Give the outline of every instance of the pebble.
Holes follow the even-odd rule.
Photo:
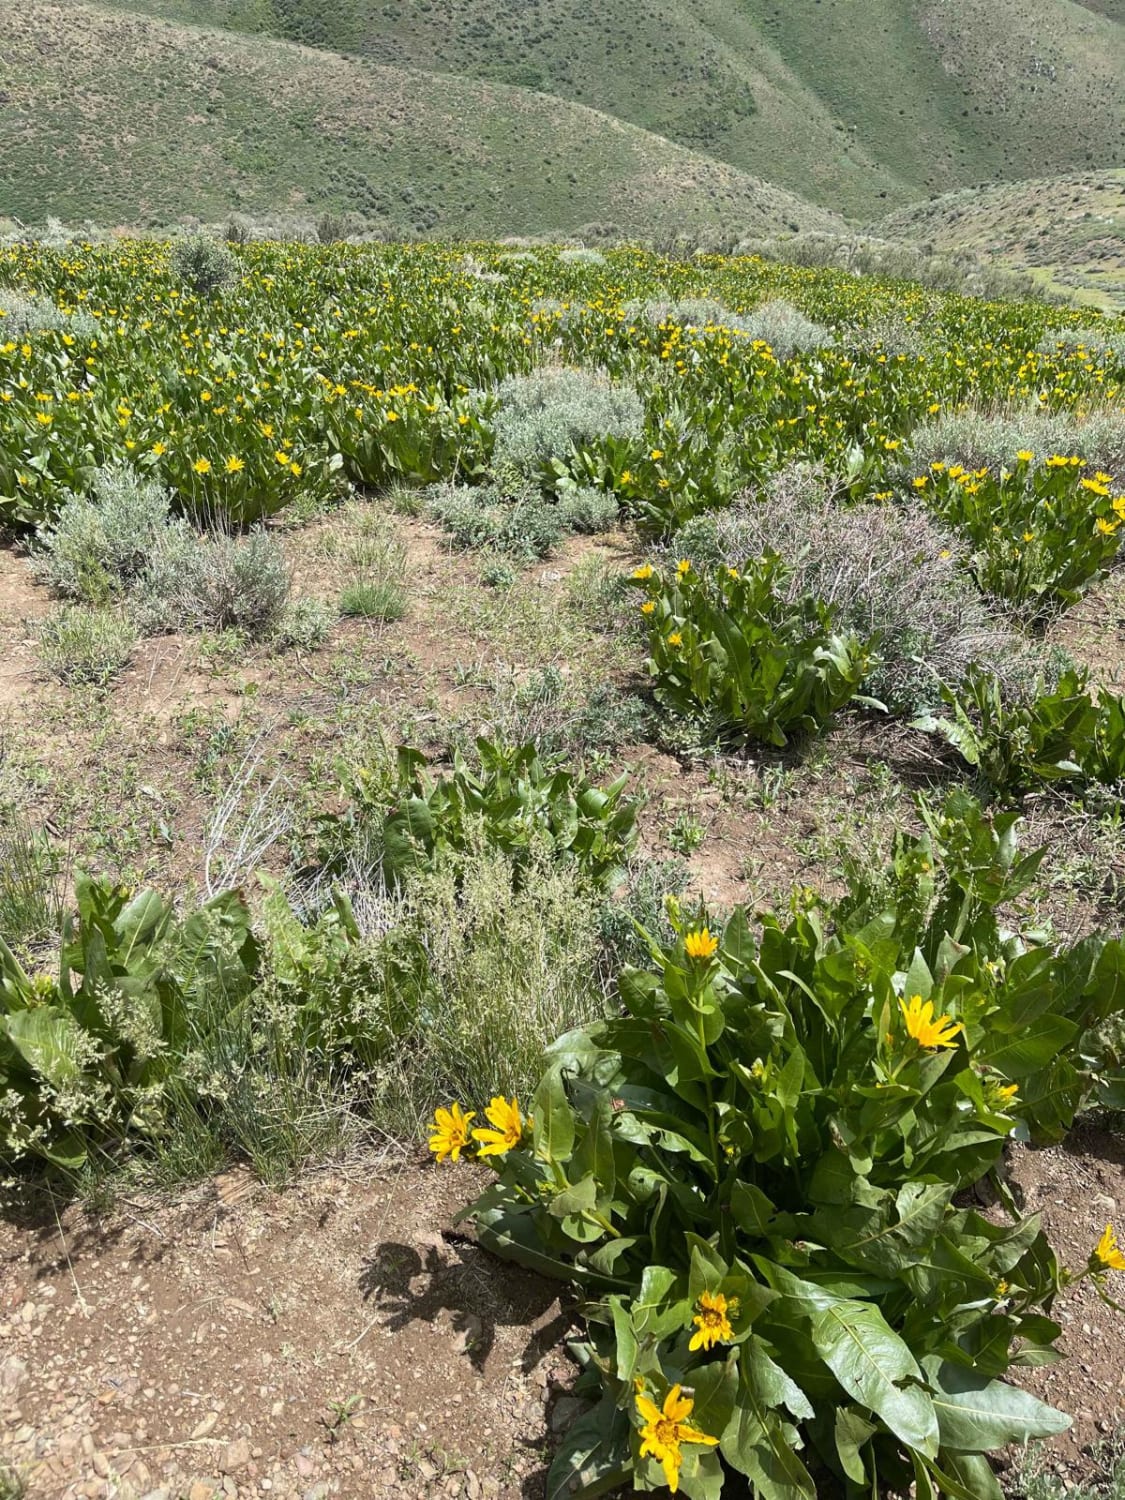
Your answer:
[[[235,1440],[228,1444],[224,1454],[221,1466],[226,1473],[232,1473],[244,1467],[250,1462],[251,1456],[250,1442],[244,1437]]]

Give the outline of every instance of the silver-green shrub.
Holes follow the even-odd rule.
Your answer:
[[[96,470],[89,495],[67,494],[54,520],[41,530],[32,557],[33,570],[57,595],[97,603],[128,590],[144,572],[158,537],[170,526],[170,496],[156,481],[148,480],[128,465],[112,465]]]
[[[58,307],[49,297],[36,293],[25,293],[9,287],[0,287],[0,342],[10,339],[16,340],[44,332],[66,332],[78,340],[87,340],[95,336],[98,330],[98,322],[85,310],[68,311]]]
[[[625,315],[632,321],[643,321],[655,324],[673,323],[700,331],[722,329],[739,333],[750,339],[768,342],[777,358],[786,359],[797,353],[828,346],[835,341],[829,328],[810,319],[786,300],[776,299],[762,304],[748,313],[738,314],[711,297],[689,297],[678,299],[654,299],[626,304]]]
[[[1125,365],[1125,327],[1104,327],[1097,324],[1076,327],[1058,327],[1047,331],[1037,346],[1038,353],[1050,356],[1067,356],[1083,351],[1096,362],[1112,366]]]
[[[814,322],[785,300],[779,299],[764,303],[740,319],[741,331],[751,338],[767,342],[778,359],[789,359],[794,353],[810,351],[830,345],[835,341],[832,332],[822,324]]]
[[[956,565],[956,543],[920,507],[909,511],[878,504],[853,505],[839,501],[821,470],[796,465],[777,475],[761,498],[745,495],[727,510],[709,513],[690,522],[672,541],[675,557],[690,557],[697,569],[708,564],[738,566],[768,550],[776,551],[791,568],[787,586],[792,598],[810,595],[824,600],[838,611],[839,626],[866,638],[877,633],[879,662],[865,689],[896,711],[913,714],[940,701],[939,679],[958,684],[971,664],[986,661],[998,671],[1016,670],[1025,642],[996,619],[971,581]]]
[[[561,249],[557,257],[559,264],[595,267],[601,267],[606,265],[606,257],[597,250],[581,247]]]
[[[237,629],[256,639],[273,635],[283,621],[291,587],[291,575],[280,541],[262,528],[243,536],[224,535],[200,537],[186,522],[176,521],[158,538],[147,568],[135,591],[135,614],[148,630],[207,629]]]
[[[564,530],[593,535],[609,530],[616,524],[618,517],[618,503],[615,495],[606,491],[592,487],[582,487],[571,490],[561,491],[556,506]]]
[[[172,250],[170,260],[171,269],[176,278],[199,296],[210,297],[232,284],[237,278],[239,263],[226,244],[203,234],[195,234],[177,241]]]
[[[974,407],[944,413],[916,428],[909,438],[905,458],[913,473],[923,473],[932,462],[958,463],[970,469],[1011,465],[1020,450],[1030,450],[1041,459],[1053,454],[1080,456],[1093,466],[1125,481],[1125,413],[1106,405],[1083,411],[1048,411],[1032,405],[1003,407],[990,410]]]
[[[530,374],[505,377],[497,388],[499,407],[494,420],[496,438],[495,459],[498,465],[510,464],[524,474],[533,475],[553,460],[564,461],[579,447],[609,436],[639,441],[643,431],[644,405],[632,385],[614,382],[601,372],[557,366],[544,366]]]

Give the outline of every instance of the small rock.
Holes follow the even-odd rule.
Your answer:
[[[198,1440],[210,1434],[218,1423],[219,1415],[218,1411],[212,1411],[201,1420],[193,1430],[191,1434],[191,1440]]]
[[[191,1485],[188,1491],[188,1500],[212,1500],[215,1487],[210,1483],[200,1480],[196,1480]]]
[[[221,1467],[226,1473],[232,1473],[242,1468],[249,1463],[251,1456],[251,1448],[248,1440],[244,1437],[235,1440],[228,1444],[225,1451]]]
[[[18,1390],[28,1375],[28,1368],[25,1362],[15,1356],[10,1356],[0,1366],[0,1389],[6,1393],[13,1393]]]

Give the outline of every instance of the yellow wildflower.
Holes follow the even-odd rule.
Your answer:
[[[638,1413],[645,1421],[640,1431],[641,1441],[640,1457],[653,1457],[662,1465],[666,1485],[673,1494],[679,1490],[679,1472],[682,1465],[681,1444],[688,1443],[716,1446],[719,1440],[685,1424],[694,1407],[694,1400],[683,1395],[681,1385],[675,1384],[669,1391],[661,1408],[640,1390],[635,1397]]]
[[[519,1109],[517,1097],[513,1097],[510,1101],[501,1096],[494,1096],[485,1112],[494,1130],[480,1129],[473,1131],[473,1139],[480,1143],[480,1156],[502,1155],[520,1143],[524,1127],[524,1122]]]
[[[245,467],[244,461],[239,457],[235,455],[231,455],[226,461],[224,467],[227,474],[236,474],[242,471]]]
[[[674,647],[679,647],[683,645],[682,636],[679,632],[672,632],[667,638],[667,645]]]
[[[711,932],[708,926],[690,931],[684,939],[685,952],[689,958],[705,961],[713,957],[719,946],[719,938]]]
[[[729,1316],[738,1312],[739,1300],[736,1296],[728,1299],[721,1293],[703,1291],[696,1304],[696,1311],[692,1321],[696,1328],[689,1344],[689,1351],[694,1351],[701,1348],[708,1352],[715,1344],[730,1341],[734,1334]]]
[[[655,602],[651,600],[646,600],[640,606],[641,612],[645,615],[651,615],[655,610]]]
[[[654,569],[651,564],[647,563],[633,570],[632,578],[639,581],[646,581],[653,577]]]
[[[448,1156],[455,1162],[459,1161],[460,1152],[469,1145],[469,1123],[475,1116],[475,1112],[464,1113],[458,1102],[453,1102],[448,1109],[437,1107],[430,1131],[429,1148],[440,1163]]]
[[[205,475],[211,472],[211,465],[208,459],[204,458],[199,458],[193,463],[192,468],[194,472],[200,475]]]
[[[1018,461],[1022,463],[1031,463],[1035,456],[1032,450],[1023,449],[1018,451],[1016,455]]]
[[[1116,1234],[1111,1224],[1107,1224],[1105,1230],[1091,1256],[1092,1269],[1125,1271],[1125,1255],[1119,1246]]]
[[[944,1014],[935,1020],[933,1001],[923,1002],[921,995],[913,995],[908,1002],[900,998],[900,1004],[909,1036],[925,1048],[953,1047],[957,1036],[963,1029],[960,1023],[955,1023],[949,1015]]]

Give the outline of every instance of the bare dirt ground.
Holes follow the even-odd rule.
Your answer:
[[[1016,1149],[1009,1173],[1025,1212],[1041,1213],[1044,1229],[1061,1263],[1075,1273],[1081,1270],[1108,1221],[1120,1226],[1125,1218],[1125,1131],[1106,1122],[1081,1119],[1065,1143],[1039,1150]],[[1119,1427],[1125,1418],[1125,1310],[1106,1305],[1088,1279],[1064,1292],[1053,1312],[1064,1331],[1057,1347],[1065,1357],[1062,1363],[1022,1375],[1021,1383],[1074,1418],[1071,1430],[1053,1441],[1054,1459],[1061,1474],[1082,1474],[1086,1468],[1084,1451]],[[1108,1288],[1118,1303],[1125,1303],[1125,1274],[1108,1278]]]
[[[518,1500],[543,1493],[543,1460],[554,1402],[556,1420],[568,1416],[557,1379],[569,1376],[561,1342],[571,1323],[555,1285],[499,1264],[449,1229],[456,1209],[479,1190],[475,1171],[374,1162],[363,1171],[311,1175],[282,1195],[271,1195],[238,1170],[188,1192],[179,1203],[124,1203],[105,1219],[45,1208],[30,1225],[0,1227],[0,1461],[24,1479],[28,1495],[51,1500],[272,1495],[278,1497],[489,1497]]]

